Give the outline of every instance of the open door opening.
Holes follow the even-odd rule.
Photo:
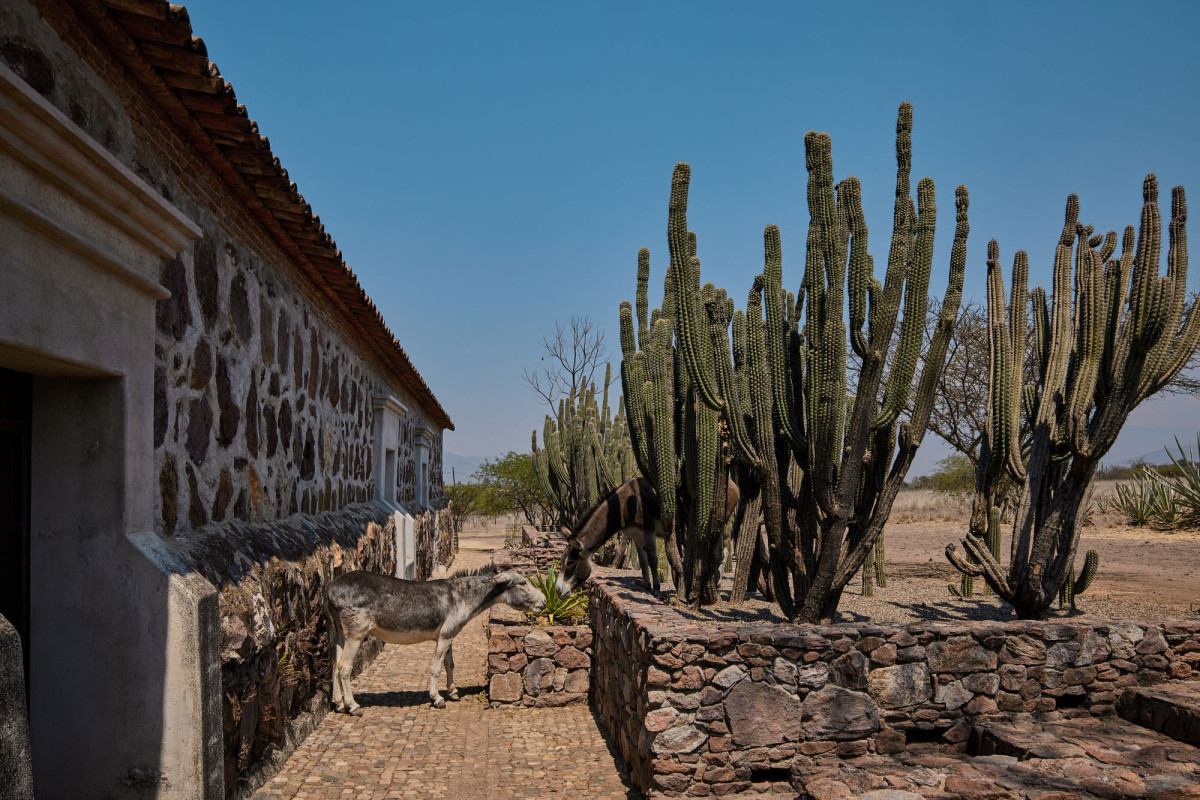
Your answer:
[[[30,439],[32,409],[32,375],[0,368],[0,612],[14,627],[20,636],[23,652],[27,699],[29,682],[30,624],[29,555]]]

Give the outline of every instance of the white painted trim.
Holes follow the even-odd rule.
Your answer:
[[[121,259],[107,250],[91,242],[27,204],[0,186],[0,211],[5,211],[12,217],[22,220],[26,225],[113,275],[117,278],[157,300],[170,299],[171,293],[158,282],[131,268]]]
[[[201,229],[95,141],[6,66],[0,63],[0,146],[101,218],[121,230],[158,256],[171,258],[203,233]]]
[[[385,410],[390,412],[398,418],[402,418],[406,416],[408,412],[408,408],[395,397],[391,395],[375,395],[372,403],[375,411]]]
[[[426,426],[424,426],[418,429],[416,436],[418,446],[424,446],[431,449],[435,440],[436,434],[435,430]]]

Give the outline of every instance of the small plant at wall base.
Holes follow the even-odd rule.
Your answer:
[[[566,619],[576,619],[586,615],[588,607],[588,596],[581,589],[565,597],[558,592],[556,585],[557,569],[552,564],[544,575],[540,573],[529,577],[530,583],[544,595],[546,602],[545,608],[535,614],[528,615],[533,618],[545,620],[547,625],[554,625]]]
[[[1172,190],[1166,275],[1160,275],[1162,232],[1156,177],[1147,175],[1143,187],[1143,209],[1139,228],[1126,227],[1117,258],[1117,232],[1100,235],[1079,222],[1079,199],[1069,196],[1062,233],[1055,252],[1052,296],[1039,287],[1028,293],[1028,257],[1018,250],[1013,263],[1011,302],[1006,304],[997,242],[988,247],[988,304],[991,345],[988,417],[976,479],[975,509],[964,545],[970,561],[949,544],[945,555],[964,574],[982,578],[1022,618],[1044,618],[1066,580],[1073,580],[1073,564],[1082,526],[1082,511],[1090,496],[1095,473],[1129,416],[1140,403],[1168,385],[1193,356],[1200,341],[1200,315],[1195,298],[1187,302],[1186,198],[1182,186]],[[987,548],[981,510],[994,496],[997,483],[1010,478],[1024,487],[1014,518],[1008,568]],[[1031,420],[1032,440],[1027,460],[1019,441],[1020,417],[1023,411]],[[1031,310],[1034,347],[1024,348]]]

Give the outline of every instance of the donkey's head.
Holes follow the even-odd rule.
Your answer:
[[[591,572],[591,561],[592,553],[584,549],[576,539],[569,540],[561,558],[556,587],[559,594],[564,597],[570,594],[587,580]]]
[[[546,599],[542,592],[533,586],[526,577],[513,570],[496,573],[493,579],[494,588],[499,592],[497,602],[507,604],[518,610],[536,613],[544,609],[546,604]]]

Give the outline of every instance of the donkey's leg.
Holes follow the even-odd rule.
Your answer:
[[[339,612],[335,611],[331,614],[332,620],[332,636],[334,647],[334,658],[331,671],[332,693],[332,701],[334,710],[343,713],[346,709],[343,697],[343,690],[338,667],[342,660],[345,639],[339,619]]]
[[[648,590],[653,587],[648,559],[647,549],[642,542],[639,540],[634,542],[636,549],[643,582]]]
[[[453,649],[453,641],[451,640],[446,652],[444,663],[447,679],[448,698],[455,701],[459,700],[459,694],[455,684],[454,660]]]
[[[435,650],[435,654],[430,669],[429,697],[434,708],[445,708],[445,700],[441,697],[438,685],[442,667],[452,642],[452,637],[439,637]]]
[[[340,620],[344,644],[338,656],[335,668],[337,680],[341,682],[342,694],[342,711],[357,716],[361,716],[361,711],[354,698],[351,686],[352,671],[358,650],[372,626],[362,611],[347,611]]]
[[[656,595],[661,593],[658,567],[657,536],[653,530],[645,533],[639,547],[639,559],[642,565],[643,578],[648,588]]]

